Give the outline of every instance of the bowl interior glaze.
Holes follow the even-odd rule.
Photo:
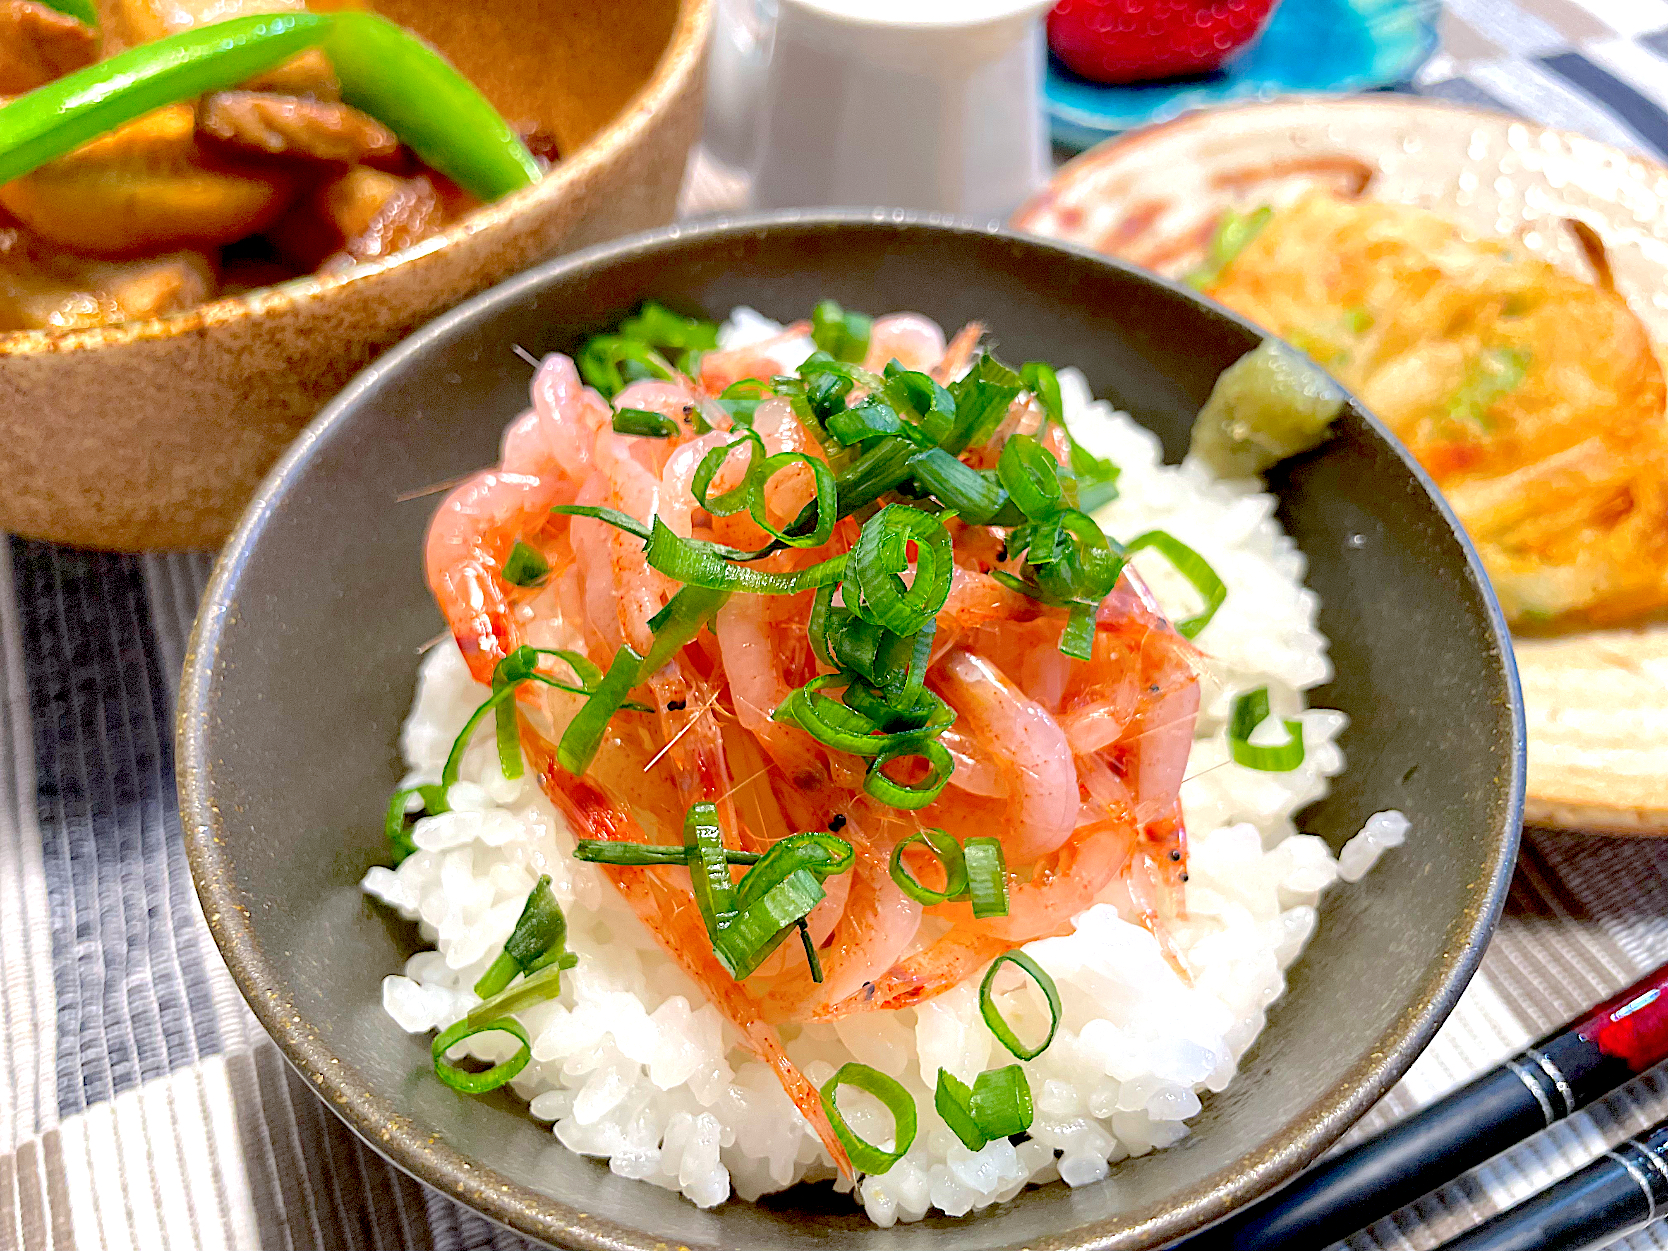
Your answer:
[[[509,282],[433,324],[367,370],[324,412],[270,476],[221,559],[194,636],[180,712],[182,801],[192,866],[210,924],[246,997],[289,1057],[346,1120],[401,1167],[506,1224],[562,1246],[651,1250],[668,1244],[747,1251],[811,1248],[1096,1248],[1157,1246],[1266,1191],[1322,1151],[1407,1069],[1469,979],[1498,913],[1516,846],[1522,788],[1522,713],[1503,629],[1475,559],[1425,478],[1353,404],[1328,443],[1275,473],[1281,520],[1306,553],[1337,675],[1313,700],[1346,711],[1348,772],[1301,823],[1337,848],[1375,810],[1400,807],[1414,822],[1408,844],[1383,859],[1365,888],[1329,892],[1317,936],[1231,1089],[1213,1098],[1178,1148],[1116,1165],[1107,1181],[1074,1191],[1056,1182],[967,1221],[940,1219],[883,1232],[826,1189],[707,1211],[568,1152],[505,1097],[462,1099],[431,1078],[427,1038],[404,1035],[380,1009],[380,981],[414,949],[415,931],[358,893],[359,876],[385,858],[380,815],[400,772],[396,738],[411,698],[418,648],[442,627],[421,575],[420,548],[435,496],[399,503],[395,496],[490,463],[504,424],[527,404],[528,368],[511,349],[568,350],[648,297],[715,318],[741,302],[786,320],[826,296],[863,310],[919,309],[948,326],[984,319],[1007,360],[1045,359],[1082,366],[1094,390],[1158,432],[1173,460],[1218,372],[1259,340],[1253,328],[1186,291],[1102,258],[999,233],[869,214],[763,219],[661,232],[550,263]]]

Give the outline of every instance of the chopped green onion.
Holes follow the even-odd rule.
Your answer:
[[[630,691],[638,683],[643,659],[628,646],[622,645],[613,658],[607,671],[561,736],[557,750],[558,760],[562,767],[575,776],[582,775],[596,755],[609,721],[625,702]]]
[[[833,300],[825,300],[816,305],[812,317],[812,337],[817,347],[837,360],[860,363],[867,354],[872,326],[872,319],[860,313],[848,312]]]
[[[1205,607],[1197,614],[1174,624],[1179,634],[1188,639],[1196,637],[1209,623],[1227,597],[1226,585],[1209,564],[1192,549],[1164,531],[1149,531],[1123,547],[1126,558],[1145,548],[1157,550],[1190,582],[1205,600]]]
[[[1048,363],[1033,361],[1022,366],[1020,373],[1025,388],[1031,392],[1050,420],[1064,424],[1063,402],[1058,378],[1053,368]]]
[[[968,887],[968,876],[962,848],[955,838],[939,827],[919,830],[898,842],[894,847],[890,867],[890,876],[904,894],[925,905],[939,904],[962,894]],[[934,890],[924,886],[912,876],[903,861],[904,852],[918,841],[927,847],[944,867],[945,883],[943,890]]]
[[[1024,388],[1022,377],[987,353],[983,353],[966,374],[949,388],[956,404],[956,416],[953,429],[939,444],[947,451],[957,456],[968,447],[988,440],[1001,423],[1013,401]]]
[[[436,1074],[444,1084],[461,1093],[482,1094],[504,1085],[514,1078],[531,1060],[531,1043],[525,1029],[512,1017],[503,1017],[480,1024],[473,1023],[466,1017],[440,1033],[431,1043],[431,1054]],[[454,1045],[476,1035],[489,1032],[504,1032],[516,1038],[522,1044],[513,1057],[480,1072],[472,1072],[458,1067],[445,1058],[445,1053]]]
[[[1118,497],[1117,481],[1121,470],[1109,460],[1092,455],[1072,437],[1070,445],[1070,466],[1077,479],[1079,496],[1079,508],[1088,513],[1092,513]]]
[[[727,387],[717,399],[717,404],[729,414],[734,424],[741,427],[751,427],[756,410],[759,405],[774,395],[774,391],[770,384],[762,380],[750,378],[740,380]]]
[[[481,1025],[501,1017],[547,1001],[559,995],[561,988],[561,974],[578,963],[578,957],[572,953],[563,951],[555,961],[539,969],[471,1009],[466,1019],[473,1025]]]
[[[971,1109],[971,1090],[946,1069],[941,1067],[937,1079],[934,1106],[948,1127],[969,1150],[978,1151],[986,1145],[988,1140],[973,1116]]]
[[[1005,856],[1000,840],[994,837],[967,838],[962,848],[968,883],[967,888],[975,918],[1006,916],[1009,910]]]
[[[864,780],[864,791],[876,799],[893,807],[908,810],[917,810],[930,804],[945,787],[954,768],[954,762],[947,749],[935,739],[925,739],[881,752],[871,764]],[[885,766],[897,760],[911,757],[923,758],[929,766],[928,776],[911,786],[900,783],[883,773]]]
[[[501,953],[474,986],[474,993],[484,999],[490,998],[503,990],[518,973],[529,974],[558,961],[565,952],[567,925],[563,914],[551,891],[549,875],[542,875],[529,895],[519,918]]]
[[[1014,949],[1002,954],[993,961],[982,980],[979,993],[980,1012],[987,1026],[1008,1051],[1021,1060],[1031,1060],[1043,1053],[1052,1042],[1059,1025],[1062,1013],[1061,1003],[1056,985],[1048,973],[1022,950]],[[992,997],[994,980],[1003,963],[1012,963],[1030,977],[1045,994],[1050,1012],[1051,1022],[1046,1036],[1036,1048],[1025,1048],[995,1006]]]
[[[1065,629],[1058,644],[1058,650],[1063,654],[1078,660],[1086,661],[1091,659],[1096,627],[1097,605],[1090,603],[1077,603],[1072,606]]]
[[[618,335],[600,335],[587,341],[580,352],[576,363],[585,381],[609,400],[631,382],[654,378],[670,381],[677,375],[674,366],[646,343]]]
[[[873,438],[904,434],[904,426],[892,408],[872,396],[856,407],[844,409],[831,415],[826,422],[827,431],[842,444],[851,445]]]
[[[653,301],[647,301],[636,316],[625,319],[618,329],[623,337],[656,347],[682,351],[704,351],[717,349],[718,343],[718,326],[714,322],[684,317]]]
[[[679,589],[663,609],[652,617],[647,624],[654,633],[654,640],[643,661],[642,674],[647,677],[655,674],[706,627],[729,597],[729,592],[702,587],[685,585]]]
[[[912,635],[941,610],[950,591],[953,562],[951,539],[941,520],[920,510],[897,504],[886,506],[866,523],[851,554],[852,569],[860,603],[847,605],[863,617],[900,635]],[[910,565],[908,546],[913,543],[916,549],[914,582],[906,588],[901,576]]]
[[[718,809],[709,803],[691,804],[683,820],[683,842],[685,861],[689,866],[689,884],[695,893],[695,904],[701,911],[701,919],[707,923],[707,932],[717,944],[722,922],[736,913],[736,887],[730,876],[730,862],[724,850],[724,832],[718,823]]]
[[[725,555],[735,550],[679,536],[657,516],[645,552],[647,564],[675,580],[708,589],[761,594],[794,594],[839,581],[845,572],[848,556],[840,555],[793,573],[769,573],[733,562]]]
[[[762,438],[750,428],[744,427],[736,438],[727,444],[707,451],[698,465],[691,484],[692,493],[700,506],[715,517],[726,517],[746,509],[751,486],[759,471],[758,466],[767,458]],[[744,447],[748,453],[747,468],[739,485],[714,499],[708,497],[711,483],[727,461],[731,452]]]
[[[583,861],[617,866],[640,867],[663,865],[687,866],[689,854],[683,845],[649,844],[625,841],[582,839],[577,841],[574,858]],[[754,865],[761,859],[761,854],[725,848],[725,856],[729,864]]]
[[[779,840],[744,875],[737,887],[737,908],[743,911],[797,870],[806,870],[820,880],[848,871],[854,866],[855,854],[852,844],[833,834],[819,831],[793,834]]]
[[[514,543],[502,569],[502,575],[507,582],[522,588],[531,588],[541,583],[549,575],[549,565],[541,553],[520,539]]]
[[[680,428],[676,422],[660,413],[636,408],[623,408],[615,410],[611,427],[616,433],[632,436],[659,438],[667,438],[678,435]]]
[[[987,473],[974,469],[942,449],[934,447],[916,454],[909,462],[909,468],[920,487],[931,494],[942,504],[973,524],[989,524],[1009,501],[1009,493]]]
[[[1015,434],[1004,443],[998,462],[997,475],[1013,501],[1028,518],[1038,521],[1061,509],[1064,494],[1059,464],[1051,453],[1031,436]]]
[[[598,520],[627,532],[646,542],[650,537],[650,526],[618,510],[599,506],[577,505],[559,505],[551,508],[553,514],[585,517]]]
[[[1286,743],[1274,746],[1253,745],[1249,740],[1251,734],[1270,714],[1268,691],[1265,685],[1240,695],[1233,704],[1228,727],[1228,737],[1232,758],[1242,766],[1266,772],[1285,772],[1297,768],[1305,758],[1302,723],[1297,720],[1282,720],[1288,739]]]
[[[824,897],[825,892],[814,873],[804,868],[796,868],[747,906],[720,923],[714,945],[716,955],[738,981],[746,978],[765,960]]]
[[[837,519],[837,496],[834,476],[825,461],[807,454],[789,451],[775,454],[764,459],[750,474],[748,509],[754,522],[774,538],[793,547],[814,547],[829,542]],[[812,471],[815,488],[816,525],[810,534],[796,537],[774,526],[769,520],[765,494],[768,484],[775,474],[796,464],[802,464]]]
[[[449,811],[445,786],[430,784],[396,790],[390,800],[385,817],[385,835],[390,846],[395,867],[417,850],[406,824],[408,799],[414,795],[421,797],[423,814],[436,815]]]
[[[899,416],[912,415],[919,425],[922,435],[927,442],[936,444],[948,437],[955,428],[957,411],[955,398],[945,387],[925,373],[898,369],[895,362],[887,365],[885,375],[886,381],[882,392]]]
[[[865,1173],[884,1174],[910,1149],[917,1133],[917,1109],[911,1096],[899,1082],[870,1066],[848,1061],[820,1090],[822,1105],[837,1138],[845,1148],[854,1167]],[[836,1094],[840,1086],[850,1086],[868,1093],[880,1100],[894,1118],[893,1149],[887,1150],[857,1137],[847,1125],[836,1104]]]
[[[1031,1126],[1034,1113],[1032,1094],[1024,1069],[1018,1063],[982,1072],[975,1079],[968,1108],[978,1128],[989,1141],[1026,1132]]]
[[[464,755],[474,732],[486,715],[506,703],[513,701],[517,687],[514,683],[495,688],[494,693],[473,712],[456,738],[442,770],[441,786],[448,788],[458,781]]]

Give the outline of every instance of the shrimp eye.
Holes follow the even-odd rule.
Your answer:
[[[676,700],[667,703],[666,707],[666,711],[671,712],[685,710],[687,705],[685,700]]]
[[[846,826],[848,818],[843,814],[836,813],[829,821],[827,825],[828,830],[832,832],[837,832]]]
[[[1185,883],[1189,881],[1189,873],[1184,872],[1179,875],[1179,882]]]
[[[1174,862],[1179,862],[1182,858],[1182,854],[1180,850],[1176,849],[1172,849],[1169,853],[1169,858]]]

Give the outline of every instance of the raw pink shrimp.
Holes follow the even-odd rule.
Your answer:
[[[1162,942],[1166,921],[1182,914],[1187,851],[1177,797],[1198,708],[1197,657],[1130,574],[1101,605],[1089,660],[1069,660],[1057,652],[1066,614],[1008,589],[990,574],[1010,562],[1004,530],[950,523],[955,565],[924,681],[957,715],[940,740],[957,764],[946,787],[921,811],[904,813],[864,794],[864,758],[835,750],[774,713],[792,693],[825,670],[805,631],[814,596],[731,594],[702,633],[639,684],[633,697],[649,707],[617,715],[583,778],[560,769],[552,746],[584,701],[572,693],[530,686],[521,694],[523,741],[543,787],[578,834],[606,840],[677,843],[690,803],[712,802],[729,846],[759,852],[795,832],[829,829],[852,845],[854,870],[831,878],[806,923],[823,975],[818,983],[792,941],[740,983],[718,961],[683,868],[606,868],[610,880],[664,948],[733,1023],[752,1052],[771,1066],[843,1170],[850,1167],[810,1085],[787,1058],[774,1025],[916,1004],[959,983],[1005,949],[1068,929],[1086,907],[1124,891]],[[753,550],[769,538],[746,510],[720,518],[693,500],[692,477],[708,453],[739,440],[713,396],[738,379],[780,372],[774,352],[809,329],[801,322],[767,343],[703,356],[698,378],[633,383],[614,402],[667,415],[679,428],[665,440],[615,434],[609,406],[560,355],[547,358],[534,378],[534,407],[506,433],[501,465],[470,480],[441,505],[426,547],[430,582],[477,679],[520,642],[577,648],[605,668],[623,645],[645,654],[654,640],[649,624],[680,585],[646,564],[641,539],[594,518],[550,515],[553,503],[596,504],[644,520],[657,515],[675,534]],[[890,875],[897,842],[933,825],[960,839],[999,836],[1008,861],[1007,915],[976,920],[965,902],[922,908]],[[911,314],[874,322],[870,365],[898,361],[947,380],[966,370],[984,329],[974,322],[946,346],[936,325]],[[757,404],[750,423],[765,452],[826,458],[823,442],[782,396]],[[770,525],[784,527],[815,495],[812,470],[797,463],[770,478],[764,504]],[[820,548],[773,551],[750,565],[766,573],[791,572],[852,550],[861,526],[848,516]],[[1013,404],[996,439],[963,455],[973,465],[1013,433],[1035,433],[1062,460],[1069,446],[1028,397]],[[540,588],[511,587],[500,571],[517,539],[545,553],[553,572]],[[747,458],[737,450],[711,485],[716,494],[738,484]],[[904,853],[921,881],[931,880],[933,862],[918,849]],[[697,437],[697,410],[716,428]]]
[[[945,828],[962,838],[977,830],[999,836],[1009,863],[1029,864],[1059,847],[1072,833],[1078,810],[1078,781],[1066,735],[1048,711],[1030,699],[985,657],[957,648],[944,657],[929,676],[929,685],[957,711],[956,727],[979,745],[985,758],[993,762],[999,791],[993,795],[977,794],[958,786],[956,773],[938,799],[919,812],[922,825]]]
[[[751,378],[766,380],[785,372],[773,350],[809,335],[811,330],[810,322],[801,321],[789,325],[776,335],[759,342],[731,349],[705,352],[701,357],[698,380],[703,391],[710,396],[718,396],[733,383]]]
[[[938,364],[944,358],[946,347],[944,333],[937,323],[919,314],[899,313],[878,317],[872,324],[868,349],[863,364],[866,369],[878,373],[891,361],[896,360],[905,370],[925,371]]]

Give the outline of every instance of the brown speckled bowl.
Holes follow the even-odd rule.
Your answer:
[[[494,461],[501,428],[526,405],[529,370],[510,348],[570,351],[649,297],[709,317],[745,302],[778,319],[802,315],[824,296],[867,311],[915,308],[949,325],[984,319],[1007,357],[1079,364],[1094,390],[1157,432],[1173,461],[1218,372],[1259,341],[1254,328],[1186,290],[1125,265],[1046,242],[881,213],[766,217],[657,233],[543,265],[439,320],[367,370],[310,427],[263,486],[218,565],[193,637],[180,702],[178,762],[187,851],[208,922],[244,995],[291,1062],[350,1125],[403,1169],[527,1235],[586,1251],[892,1251],[1104,1251],[1161,1246],[1267,1191],[1319,1154],[1401,1076],[1447,1014],[1477,964],[1502,902],[1518,839],[1523,781],[1522,714],[1503,626],[1476,561],[1426,477],[1372,417],[1351,404],[1322,448],[1282,465],[1270,479],[1284,525],[1305,554],[1336,676],[1313,700],[1347,712],[1346,771],[1299,823],[1337,848],[1376,810],[1402,808],[1414,830],[1360,888],[1328,892],[1318,930],[1232,1086],[1207,1104],[1177,1148],[1117,1164],[1106,1181],[1078,1189],[1051,1183],[977,1215],[880,1230],[826,1185],[703,1212],[677,1196],[570,1153],[508,1096],[459,1097],[433,1078],[427,1037],[404,1034],[380,1008],[380,981],[417,948],[415,930],[363,896],[356,883],[388,854],[381,831],[387,797],[401,776],[397,734],[411,702],[419,650],[443,626],[422,577],[421,543],[437,497],[395,498]]]
[[[213,547],[224,539],[265,471],[318,409],[377,354],[438,313],[542,258],[670,221],[688,150],[699,131],[703,66],[713,0],[505,0],[492,4],[429,0],[375,0],[374,8],[433,41],[513,120],[532,120],[555,135],[567,158],[537,185],[478,210],[442,234],[392,258],[333,277],[307,277],[170,316],[81,331],[0,333],[0,530],[86,546],[122,549]]]

